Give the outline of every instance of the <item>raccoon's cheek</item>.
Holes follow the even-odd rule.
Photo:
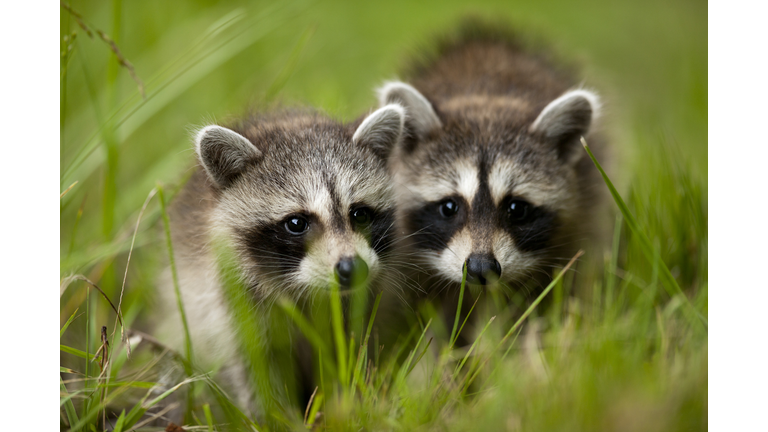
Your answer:
[[[463,267],[465,263],[472,251],[472,238],[469,229],[465,228],[458,232],[448,243],[447,247],[438,252],[436,257],[432,258],[428,258],[437,271],[438,271],[445,277],[460,283],[463,276]]]
[[[507,232],[499,231],[494,234],[493,241],[493,248],[494,254],[502,269],[502,279],[508,282],[512,281],[524,274],[527,274],[531,268],[535,266],[537,260],[531,256],[531,254],[520,250],[516,245],[514,240]]]
[[[365,238],[365,237],[356,234],[354,242],[356,255],[362,259],[366,264],[368,268],[368,280],[371,280],[377,276],[381,266],[381,260],[376,252]]]
[[[303,258],[293,274],[293,279],[296,283],[309,286],[328,286],[333,279],[333,268],[327,260],[317,254],[310,253]]]

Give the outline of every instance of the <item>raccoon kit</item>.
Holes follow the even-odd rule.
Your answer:
[[[553,265],[563,265],[593,233],[593,225],[600,217],[598,176],[580,143],[582,135],[600,152],[600,141],[591,132],[601,104],[595,92],[574,86],[574,78],[538,55],[525,49],[505,31],[481,24],[469,23],[456,36],[441,43],[437,54],[413,67],[408,82],[390,82],[378,90],[380,104],[400,103],[407,109],[406,138],[394,153],[392,168],[394,172],[400,228],[428,276],[417,283],[434,296],[457,295],[466,264],[467,280],[474,289],[492,284],[528,296],[549,281]]]
[[[360,122],[343,124],[311,111],[289,111],[255,116],[229,129],[214,125],[205,127],[196,134],[195,143],[199,166],[171,207],[170,219],[181,293],[197,364],[209,369],[214,365],[221,365],[220,378],[224,387],[242,407],[259,410],[260,403],[253,400],[252,373],[238,343],[216,254],[214,244],[223,239],[234,253],[238,275],[253,314],[262,314],[278,297],[287,296],[298,302],[326,292],[335,278],[344,290],[354,282],[374,286],[388,272],[394,229],[393,191],[387,168],[387,157],[403,131],[404,111],[400,105],[390,104],[379,109]],[[162,283],[165,309],[172,312],[165,319],[164,335],[183,335],[169,270]]]

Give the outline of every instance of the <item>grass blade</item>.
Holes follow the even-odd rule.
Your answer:
[[[343,388],[348,388],[347,360],[346,345],[346,338],[344,330],[342,306],[341,305],[340,290],[338,282],[334,280],[331,283],[331,300],[330,298],[332,325],[337,354],[338,372]]]
[[[559,282],[565,273],[569,270],[579,257],[583,255],[583,250],[579,250],[566,265],[526,310],[505,335],[486,359],[485,358],[484,365],[488,362],[498,350],[521,325],[523,322],[546,296]],[[472,383],[483,368],[479,366],[468,380],[464,387],[465,391]],[[511,348],[512,344],[510,345],[498,361],[496,368],[507,356]],[[494,370],[491,375],[496,371]]]
[[[80,308],[76,308],[75,310],[67,321],[61,329],[60,332],[60,337],[64,335],[63,334],[74,319],[75,317],[75,315],[79,309]]]
[[[69,394],[64,383],[60,377],[60,390],[65,397],[62,399],[64,406],[67,419],[70,425],[71,426],[78,423],[79,419],[71,399],[74,394]],[[78,429],[72,428],[71,431],[75,431]]]
[[[161,211],[169,259],[173,282],[174,290],[181,318],[184,331],[185,343],[185,355],[187,362],[185,365],[187,375],[192,375],[188,365],[192,364],[192,349],[191,338],[185,311],[181,295],[178,275],[176,267],[172,242],[169,217],[167,212],[163,189],[159,184],[156,189],[157,189],[160,201]]]
[[[653,247],[652,243],[641,229],[633,214],[629,210],[624,201],[603,169],[590,149],[585,139],[582,136],[581,141],[584,148],[599,171],[613,198],[620,210],[628,226],[640,241],[641,248],[647,259],[652,263],[658,263],[665,286],[671,296],[680,296],[684,301],[687,311],[698,318],[706,332],[708,328],[708,321],[693,305],[681,289],[676,280],[662,259],[657,249]]]
[[[123,410],[117,420],[114,427],[113,432],[122,432],[124,427],[125,421],[125,414],[126,416],[125,410]]]
[[[203,409],[205,417],[209,432],[213,432],[214,430],[214,426],[213,417],[210,408],[210,404],[207,403],[203,405]]]
[[[60,194],[60,199],[62,199],[78,182],[79,181],[74,181],[69,187]]]
[[[463,272],[458,303],[457,308],[455,320],[450,339],[450,346],[453,346],[457,337],[457,331],[463,299],[465,289],[467,272],[467,267],[466,262],[463,267]]]
[[[484,327],[480,333],[474,341],[460,363],[456,367],[453,374],[453,380],[455,380],[461,370],[466,362],[469,358],[479,342],[483,335],[489,327],[496,317],[494,315]]]
[[[78,349],[70,347],[64,345],[60,345],[60,351],[68,353],[79,357],[88,360],[92,361],[96,356],[89,353],[87,353]]]

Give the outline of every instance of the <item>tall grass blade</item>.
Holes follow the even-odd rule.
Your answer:
[[[125,410],[123,410],[118,418],[112,431],[113,432],[122,432],[124,427],[126,412],[125,414]]]
[[[478,295],[475,301],[470,309],[467,314],[467,315],[462,323],[462,325],[460,326],[456,335],[456,339],[458,339],[458,337],[462,332],[463,329],[472,313],[480,298],[480,295]],[[456,341],[457,340],[453,340],[451,346],[450,344],[449,348],[452,348]]]
[[[566,265],[526,310],[522,315],[509,330],[489,355],[484,362],[485,365],[494,355],[498,350],[521,325],[524,321],[553,288],[559,283],[565,273],[569,270],[579,257],[583,256],[584,250],[579,250]],[[468,380],[464,388],[467,389],[475,379],[482,369],[482,367],[478,367]],[[493,375],[499,366],[508,354],[513,344],[510,345],[498,361],[491,375]]]
[[[78,349],[66,346],[60,344],[60,351],[68,353],[90,361],[94,360],[97,356],[85,352]]]
[[[206,403],[207,404],[203,404],[203,409],[206,421],[206,423],[208,427],[208,432],[213,432],[214,430],[214,424],[213,417],[212,413],[210,409],[210,404]]]
[[[456,314],[452,331],[450,339],[450,346],[453,346],[457,337],[457,330],[460,317],[461,310],[463,302],[463,298],[465,289],[467,272],[467,267],[466,262],[463,267],[463,272]]]
[[[346,338],[344,330],[344,323],[339,284],[335,279],[331,281],[331,292],[330,299],[332,326],[337,355],[338,376],[340,377],[342,387],[346,389],[349,384],[349,377],[347,367]]]
[[[79,181],[75,181],[65,190],[60,194],[60,199],[62,199],[78,182]]]
[[[457,366],[454,371],[453,376],[453,380],[455,380],[461,370],[475,349],[478,343],[481,339],[483,335],[487,330],[496,317],[494,315],[486,324],[473,342],[466,354],[461,361]]]
[[[425,326],[422,331],[420,336],[410,354],[407,359],[401,367],[400,371],[397,378],[398,384],[402,384],[405,379],[410,373],[412,369],[411,366],[414,357],[424,337],[432,322],[432,319],[430,319]]]
[[[695,307],[690,301],[682,290],[666,265],[663,261],[657,249],[654,248],[650,240],[640,228],[638,223],[620,195],[590,149],[585,139],[582,136],[581,141],[584,148],[599,171],[613,198],[620,210],[628,226],[640,241],[640,245],[643,252],[649,262],[658,264],[665,287],[671,296],[680,296],[685,303],[689,318],[693,316],[697,317],[703,327],[704,331],[707,331],[708,325],[708,321]]]
[[[187,363],[191,365],[192,361],[192,346],[188,323],[181,294],[177,270],[175,260],[171,234],[170,221],[168,215],[162,186],[158,185],[156,188],[159,196],[163,224],[166,240],[166,245],[168,253],[173,282],[175,296],[177,301],[177,306],[179,310],[184,331],[185,343],[185,356]],[[187,375],[191,375],[191,370],[189,370],[189,366],[185,366]]]
[[[304,31],[296,45],[291,51],[288,61],[266,92],[265,99],[266,102],[271,102],[285,85],[297,66],[301,55],[306,45],[316,31],[316,26],[314,25]]]
[[[80,308],[76,308],[75,310],[67,321],[62,327],[60,331],[60,337],[64,335],[63,334],[74,319],[75,317],[75,315],[79,309]]]
[[[69,394],[64,383],[60,377],[60,389],[61,393],[66,396],[61,400],[65,400],[64,402],[65,412],[70,426],[74,425],[79,423],[79,419],[73,404],[71,398],[74,394]],[[75,431],[79,429],[77,429],[73,428],[70,430]]]

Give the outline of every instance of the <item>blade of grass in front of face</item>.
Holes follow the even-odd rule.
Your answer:
[[[251,377],[252,390],[263,412],[271,413],[290,405],[291,395],[285,393],[283,389],[288,381],[296,376],[292,372],[293,363],[291,359],[282,357],[285,353],[276,352],[271,342],[276,336],[285,340],[291,337],[290,332],[286,331],[284,320],[290,318],[282,315],[278,321],[277,314],[282,310],[261,304],[254,305],[250,290],[244,285],[237,255],[232,246],[226,239],[216,238],[211,244],[217,261],[217,265],[231,321],[235,326],[234,333],[243,356],[248,366]],[[233,410],[236,415],[241,411]],[[210,380],[209,385],[214,383]]]
[[[475,301],[468,312],[467,315],[459,328],[457,333],[456,334],[456,339],[453,339],[449,348],[452,348],[462,331],[468,320],[472,312],[480,299],[482,293],[477,296],[477,297]]]
[[[485,365],[490,359],[507,340],[511,335],[533,311],[543,299],[548,294],[575,262],[584,252],[580,249],[574,256],[558,274],[548,285],[544,290],[526,310],[523,314],[515,323],[492,351],[488,358],[484,362]],[[496,366],[490,376],[493,376],[496,370],[508,354],[513,344],[510,344],[507,349],[498,361]],[[470,386],[480,372],[482,368],[478,367],[474,374],[473,373],[465,386],[465,389]]]
[[[490,318],[489,322],[486,324],[473,342],[465,356],[463,357],[462,361],[458,364],[453,373],[452,380],[455,381],[459,373],[463,367],[466,362],[469,358],[479,342],[483,335],[491,324],[495,319],[495,316]]]
[[[297,309],[295,304],[286,298],[282,298],[277,303],[285,313],[289,316],[309,342],[314,346],[318,353],[326,353],[330,352],[323,339],[318,333],[312,325],[301,312]],[[333,363],[331,363],[327,366],[332,367]]]
[[[352,332],[349,337],[349,342],[347,351],[348,357],[346,364],[348,368],[348,372],[349,376],[347,382],[351,382],[353,378],[355,371],[353,365],[355,362],[354,358],[355,350],[355,336],[356,336],[354,332]],[[354,387],[350,385],[350,389]]]
[[[568,271],[578,258],[583,255],[584,251],[579,250],[567,264],[549,284],[545,289],[526,310],[523,314],[509,330],[502,339],[499,345],[503,344],[509,337],[522,323],[533,311],[543,299],[562,278],[564,274]],[[504,355],[503,359],[509,351],[509,347]]]
[[[356,364],[351,389],[353,391],[358,381],[362,381],[363,370],[367,359],[369,340],[375,318],[379,305],[382,296],[382,292],[379,292],[374,303],[366,332],[362,342],[361,343],[357,361]]]
[[[434,338],[430,338],[419,356],[416,359],[407,371],[406,376],[408,376],[415,367],[420,361],[426,353],[428,350]]]
[[[686,315],[692,321],[698,319],[701,324],[704,331],[707,331],[708,324],[707,320],[693,305],[685,295],[666,265],[662,260],[657,249],[653,247],[649,239],[642,230],[632,214],[627,207],[622,198],[601,166],[590,149],[585,139],[582,136],[581,141],[590,158],[598,169],[613,198],[620,210],[628,226],[637,237],[639,241],[641,248],[647,259],[651,262],[658,262],[664,282],[664,286],[668,289],[671,296],[680,296],[685,301],[687,314]]]
[[[432,321],[431,318],[425,326],[422,331],[420,336],[411,352],[406,360],[400,368],[396,382],[398,388],[402,385],[412,369],[410,367],[414,357]]]
[[[206,423],[208,427],[208,432],[213,432],[214,430],[214,426],[213,417],[210,408],[210,404],[206,403],[207,404],[203,404],[203,409],[206,421]]]
[[[463,297],[465,289],[467,272],[467,267],[466,262],[463,266],[462,277],[458,302],[455,320],[450,339],[450,344],[451,348],[455,343],[455,339],[458,337],[457,333],[458,323],[460,318],[460,314],[463,301]]]
[[[333,331],[337,354],[337,359],[338,375],[345,393],[348,387],[347,360],[347,353],[346,338],[344,332],[344,323],[340,294],[338,282],[334,278],[330,283],[330,300],[332,324]]]
[[[618,260],[622,221],[621,214],[617,214],[615,220],[613,238],[609,264],[607,268],[607,272],[605,276],[606,284],[606,307],[610,310],[614,310],[613,305],[613,296],[615,288],[616,276],[618,265]]]

